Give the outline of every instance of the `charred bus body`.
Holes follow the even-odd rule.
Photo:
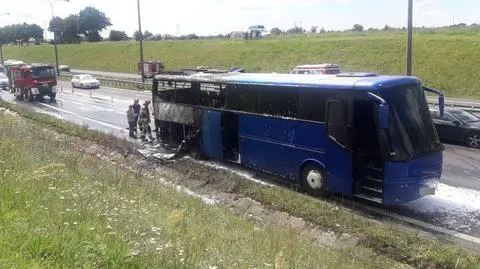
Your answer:
[[[262,74],[199,74],[189,76],[175,75],[157,75],[153,82],[152,94],[157,137],[162,143],[175,147],[187,142],[203,155],[220,160],[235,162],[251,168],[278,175],[300,183],[309,193],[316,194],[325,190],[389,205],[404,203],[434,192],[441,175],[443,146],[439,140],[429,112],[424,90],[431,90],[422,86],[418,78],[397,76],[379,76],[367,73],[355,73],[332,75]]]

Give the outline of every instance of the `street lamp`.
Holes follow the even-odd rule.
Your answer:
[[[3,48],[3,44],[1,40],[0,42],[0,54],[1,64],[3,67],[4,63],[3,52],[2,46]],[[9,15],[11,14],[7,12],[8,13],[0,13],[0,16]]]
[[[406,75],[411,77],[412,73],[412,57],[413,37],[413,0],[408,0],[408,19],[407,48],[407,57],[406,62],[407,60],[406,69]]]
[[[141,1],[137,0],[138,18],[139,30],[140,52],[140,58],[141,74],[142,82],[145,82],[144,73],[144,65],[143,60],[144,62],[143,47],[143,34],[141,28],[141,17],[140,6],[140,2]]]
[[[59,63],[58,59],[57,38],[57,30],[58,29],[54,28],[54,46],[56,63],[57,75],[60,76]],[[62,1],[63,2],[70,2],[70,0],[47,0],[49,3],[51,8],[52,18],[52,22],[54,18],[54,8],[53,4],[56,2]]]

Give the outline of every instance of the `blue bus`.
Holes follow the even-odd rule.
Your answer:
[[[359,198],[386,205],[394,205],[414,200],[429,194],[433,194],[441,176],[443,146],[439,140],[429,109],[425,94],[425,90],[439,95],[440,110],[443,114],[443,96],[440,92],[423,86],[418,78],[405,76],[378,76],[372,73],[344,73],[333,75],[239,73],[209,74],[200,73],[193,75],[157,75],[153,81],[152,96],[157,137],[162,144],[175,147],[187,143],[198,153],[211,158],[238,163],[244,166],[281,176],[299,183],[309,193],[315,195],[326,191]]]

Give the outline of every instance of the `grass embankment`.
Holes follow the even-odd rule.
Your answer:
[[[313,198],[285,189],[262,186],[234,175],[225,175],[225,180],[230,180],[235,182],[234,192],[248,196],[274,209],[290,213],[317,225],[323,229],[330,230],[340,233],[345,232],[360,238],[360,244],[357,251],[365,247],[372,249],[375,253],[383,255],[391,259],[412,265],[418,268],[479,268],[480,262],[480,255],[472,253],[454,245],[439,241],[425,238],[419,234],[399,229],[390,225],[373,222],[360,217],[353,213],[318,199]],[[39,166],[51,163],[63,163],[74,169],[60,175],[75,173],[92,173],[98,169],[104,173],[109,171],[114,174],[100,174],[96,176],[82,176],[77,179],[77,185],[91,185],[93,180],[102,183],[103,188],[110,188],[117,191],[126,190],[136,198],[130,198],[136,201],[144,200],[146,206],[153,202],[160,206],[164,204],[160,198],[166,191],[155,187],[144,181],[139,181],[131,176],[119,170],[85,157],[80,159],[75,152],[59,153],[63,146],[50,147],[49,137],[40,137],[47,142],[42,144],[41,149],[45,151],[43,160],[28,169],[18,168],[16,174],[27,170],[27,174],[37,170]],[[88,139],[91,135],[88,129],[80,129],[70,130],[71,125],[52,118],[9,105],[12,109],[16,109],[23,116],[42,122],[47,122],[51,126],[64,133],[73,134]],[[17,128],[2,128],[1,133],[10,140],[7,144],[22,143],[11,139],[12,135],[18,137],[18,133],[4,130],[17,130]],[[166,204],[172,203],[182,212],[191,212],[184,207],[182,197],[176,203],[171,199],[178,199],[170,195]],[[20,148],[23,150],[10,150],[15,154],[20,154],[24,151],[38,149],[31,140],[26,140],[29,144]],[[363,263],[362,256],[349,251],[347,258],[356,257]],[[23,158],[30,163],[35,164],[28,153]],[[196,171],[188,171],[190,177],[197,177]],[[383,260],[374,262],[378,265],[369,265],[382,267]],[[54,159],[57,158],[66,158],[71,155],[74,161],[67,159]],[[23,179],[17,175],[13,180],[19,180]],[[121,181],[117,180],[117,172],[121,177]],[[237,230],[230,231],[236,236]],[[5,106],[5,102],[0,102],[0,106]],[[89,200],[97,198],[87,196]],[[79,162],[78,167],[72,164]],[[70,181],[62,180],[62,184]],[[284,238],[280,231],[280,239]],[[190,225],[196,225],[193,220]],[[40,187],[33,185],[36,190]],[[332,257],[336,258],[336,251]],[[164,213],[161,218],[166,218]],[[40,193],[40,197],[46,194]],[[201,209],[195,209],[196,213]],[[24,132],[31,130],[27,128]]]
[[[204,204],[199,200],[161,186],[154,180],[139,177],[120,168],[73,150],[69,140],[59,139],[50,131],[43,130],[37,125],[0,113],[0,221],[0,268],[7,268],[262,268],[384,268],[399,267],[386,258],[367,256],[356,250],[335,250],[316,246],[298,236],[295,232],[264,225],[255,226],[240,218],[233,216],[228,210]]]
[[[405,55],[406,45],[404,33],[382,33],[350,34],[343,34],[294,37],[282,37],[271,39],[246,41],[242,40],[202,40],[145,42],[145,59],[157,59],[163,61],[168,68],[191,67],[203,65],[219,68],[228,68],[234,66],[243,66],[250,72],[269,71],[286,72],[298,64],[307,63],[330,62],[340,63],[345,71],[373,71],[383,74],[403,74],[405,70]],[[448,32],[418,33],[414,35],[414,74],[422,79],[428,84],[442,90],[450,96],[471,97],[480,98],[480,67],[478,63],[480,59],[480,32],[466,31]],[[59,46],[60,63],[69,64],[72,68],[127,72],[136,72],[138,57],[138,44],[134,42],[105,42],[94,44],[66,45]],[[54,58],[52,45],[4,48],[5,57],[40,62],[52,62]]]

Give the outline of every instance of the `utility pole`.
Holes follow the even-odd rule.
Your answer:
[[[141,27],[141,19],[140,4],[140,0],[137,0],[138,18],[139,29],[140,39],[140,56],[141,74],[142,82],[145,82],[144,73],[144,64],[143,45],[143,33]]]
[[[1,64],[3,67],[4,63],[3,52],[2,46],[3,48],[3,43],[0,39],[0,52]],[[1,13],[0,16],[9,15],[11,14],[7,12],[8,13]]]
[[[55,57],[56,63],[57,75],[60,76],[59,64],[58,53],[57,43],[58,43],[57,37],[58,35],[58,30],[54,25],[54,45]],[[48,0],[49,3],[51,8],[52,18],[52,22],[54,18],[54,8],[53,3],[59,1],[69,2],[71,0]]]
[[[407,55],[406,64],[407,62],[406,71],[406,75],[411,77],[412,73],[412,58],[413,38],[413,0],[408,0],[408,23],[407,44]]]

